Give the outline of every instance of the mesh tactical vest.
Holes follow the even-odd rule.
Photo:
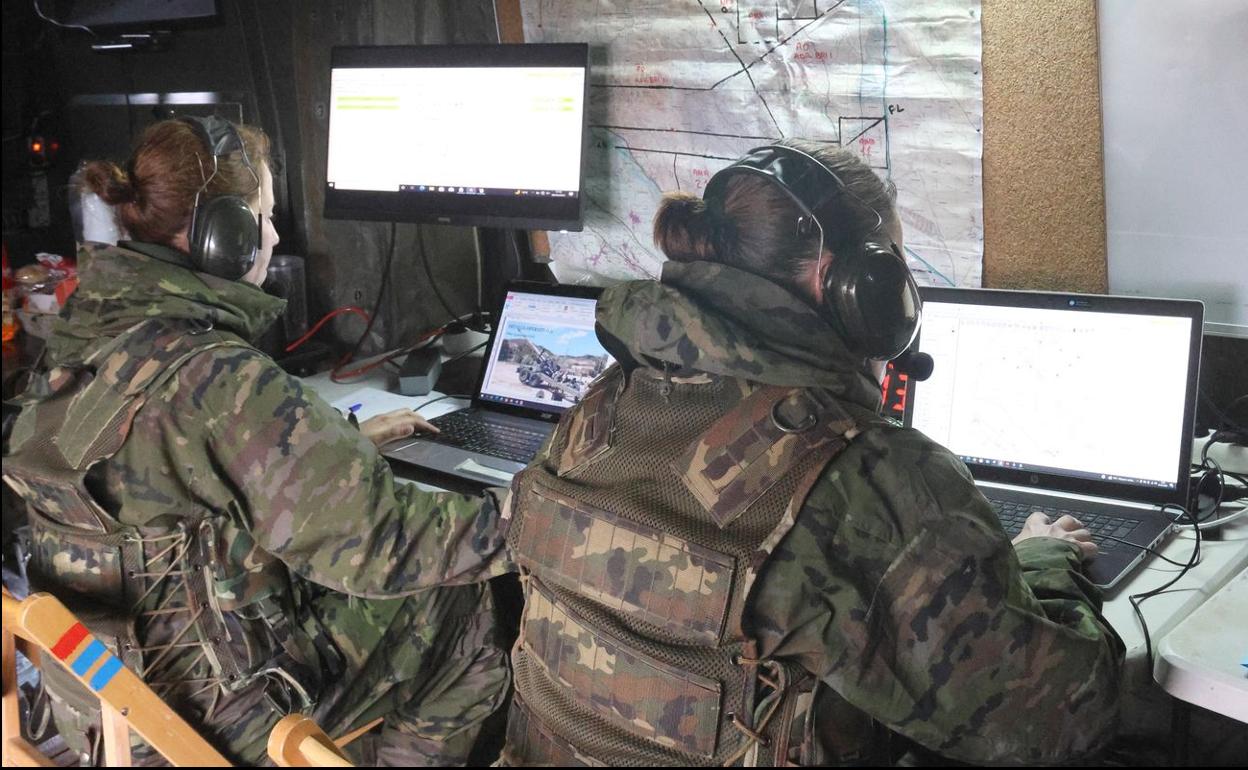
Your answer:
[[[239,337],[212,329],[210,324],[150,319],[129,328],[76,369],[54,369],[48,376],[53,395],[25,408],[11,438],[15,449],[3,462],[3,478],[26,503],[32,521],[29,573],[32,590],[48,591],[63,601],[129,667],[152,685],[185,682],[186,672],[170,671],[175,651],[201,653],[212,674],[191,688],[216,703],[215,695],[261,686],[281,711],[307,707],[315,697],[322,665],[317,658],[319,640],[294,627],[291,586],[284,564],[255,548],[248,534],[225,516],[190,503],[179,518],[166,526],[138,527],[122,524],[91,495],[89,477],[92,468],[114,456],[122,448],[138,410],[193,356],[221,347],[251,347]],[[99,703],[73,678],[54,667],[45,668],[45,686],[78,714],[94,714]],[[174,690],[173,705],[187,699],[187,690]]]
[[[617,366],[598,381],[553,435],[547,459],[516,476],[508,540],[522,572],[526,600],[521,631],[512,655],[516,687],[503,759],[506,764],[603,765],[783,765],[802,758],[804,733],[799,711],[809,705],[814,680],[794,663],[760,659],[742,616],[753,582],[775,546],[789,530],[807,494],[826,466],[858,432],[856,420],[824,390],[757,385],[740,379],[701,374],[675,381],[654,369],[638,368],[627,374]]]

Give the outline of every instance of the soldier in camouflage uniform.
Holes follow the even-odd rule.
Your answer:
[[[196,165],[197,139],[186,125],[172,121],[149,128],[126,174],[112,165],[91,167],[87,177],[117,210],[135,242],[87,245],[79,254],[80,283],[47,344],[44,365],[26,391],[4,477],[28,502],[32,519],[31,587],[56,594],[133,669],[231,759],[251,765],[263,760],[268,733],[278,718],[294,710],[309,713],[333,736],[384,716],[384,730],[363,740],[361,760],[389,764],[462,764],[483,719],[502,703],[509,683],[505,655],[496,645],[487,577],[514,569],[503,557],[496,501],[398,485],[370,438],[384,439],[377,422],[358,428],[248,343],[279,316],[284,303],[257,288],[277,237],[268,221],[257,269],[237,282],[189,270],[184,253],[191,196],[203,181]],[[90,753],[99,736],[97,702],[57,666],[43,669],[60,731],[74,750]],[[274,202],[263,134],[243,128],[243,138],[263,178],[258,210],[268,220]],[[221,158],[222,187],[207,192],[251,192],[232,158]],[[401,435],[424,423],[410,414],[388,419]],[[135,740],[136,759],[155,762],[149,749]]]
[[[503,761],[509,764],[608,765],[827,764],[895,761],[902,748],[968,762],[1050,763],[1085,756],[1102,746],[1114,718],[1122,645],[1100,614],[1101,597],[1078,568],[1090,538],[1075,522],[1034,519],[1013,546],[960,460],[921,434],[879,417],[880,388],[871,363],[854,355],[820,303],[821,270],[878,226],[862,209],[875,207],[896,243],[901,238],[888,189],[850,153],[798,144],[841,177],[861,207],[835,196],[820,215],[827,251],[793,225],[798,209],[769,182],[756,176],[732,179],[720,208],[688,195],[668,194],[655,221],[656,240],[670,258],[659,281],[630,282],[607,290],[598,302],[599,337],[618,360],[564,418],[542,457],[514,480],[507,537],[527,592],[521,634],[512,655],[516,686]]]

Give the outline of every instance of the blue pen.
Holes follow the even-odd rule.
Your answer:
[[[357,428],[359,427],[359,421],[356,415],[356,411],[362,407],[362,403],[356,403],[349,407],[346,415],[345,415],[349,423],[353,426]]]

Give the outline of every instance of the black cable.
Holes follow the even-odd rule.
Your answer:
[[[1197,522],[1202,523],[1213,517],[1224,502],[1225,490],[1225,474],[1220,464],[1208,455],[1208,441],[1202,451],[1202,462],[1198,467],[1201,472],[1200,479],[1197,483],[1196,495],[1193,501],[1196,507]],[[1214,503],[1210,510],[1202,516],[1199,511],[1200,489],[1204,479],[1210,471],[1217,472],[1217,495]]]
[[[454,356],[443,361],[442,364],[445,365],[459,360],[466,357],[472,353],[485,347],[488,342],[488,339]]]
[[[1181,515],[1175,519],[1176,523],[1181,522],[1184,515],[1192,522],[1195,535],[1195,540],[1191,559],[1182,568],[1176,576],[1160,587],[1142,593],[1129,595],[1128,599],[1139,624],[1143,632],[1146,644],[1146,659],[1148,663],[1145,673],[1150,684],[1152,680],[1153,654],[1149,630],[1139,605],[1145,600],[1163,593],[1180,580],[1199,562],[1202,537],[1201,531],[1194,517],[1185,507],[1172,504],[1166,504],[1161,507],[1163,512],[1169,508],[1176,508],[1181,511]]]
[[[417,411],[431,404],[448,399],[458,399],[471,400],[473,396],[465,394],[445,394],[422,403],[415,407],[413,407],[413,411]]]
[[[353,360],[358,353],[363,343],[371,332],[377,318],[384,297],[393,258],[396,249],[397,235],[397,224],[392,221],[390,231],[390,242],[383,270],[381,274],[379,290],[371,312],[365,330],[357,340],[349,355],[344,359],[343,364]]]
[[[1104,540],[1112,540],[1146,552],[1151,555],[1170,564],[1180,567],[1186,567],[1190,565],[1185,563],[1175,561],[1163,555],[1158,551],[1149,547],[1128,541],[1117,537],[1106,535],[1098,535],[1094,538]],[[1195,564],[1190,566],[1196,566]]]
[[[448,316],[448,324],[458,323],[460,317],[450,306],[434,279],[424,241],[424,229],[417,225],[418,243],[422,264],[430,286]]]

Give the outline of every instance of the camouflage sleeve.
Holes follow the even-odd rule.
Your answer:
[[[765,573],[755,607],[767,607],[762,626],[776,629],[776,654],[790,653],[853,705],[891,729],[948,758],[974,763],[1060,761],[1094,752],[1110,734],[1115,716],[1123,644],[1100,614],[1100,594],[1081,574],[1073,547],[1048,538],[1021,545],[1018,555],[960,461],[911,431],[908,447],[877,441],[868,434],[831,467],[800,513],[796,526],[775,554],[776,569]]]
[[[506,552],[500,518],[502,500],[492,492],[480,497],[422,491],[414,484],[397,484],[388,465],[370,441],[322,399],[259,353],[248,351],[214,355],[213,366],[220,371],[205,372],[202,408],[211,415],[210,452],[219,472],[229,479],[257,545],[283,561],[293,572],[336,591],[369,598],[393,597],[440,585],[481,581],[514,570]]]

